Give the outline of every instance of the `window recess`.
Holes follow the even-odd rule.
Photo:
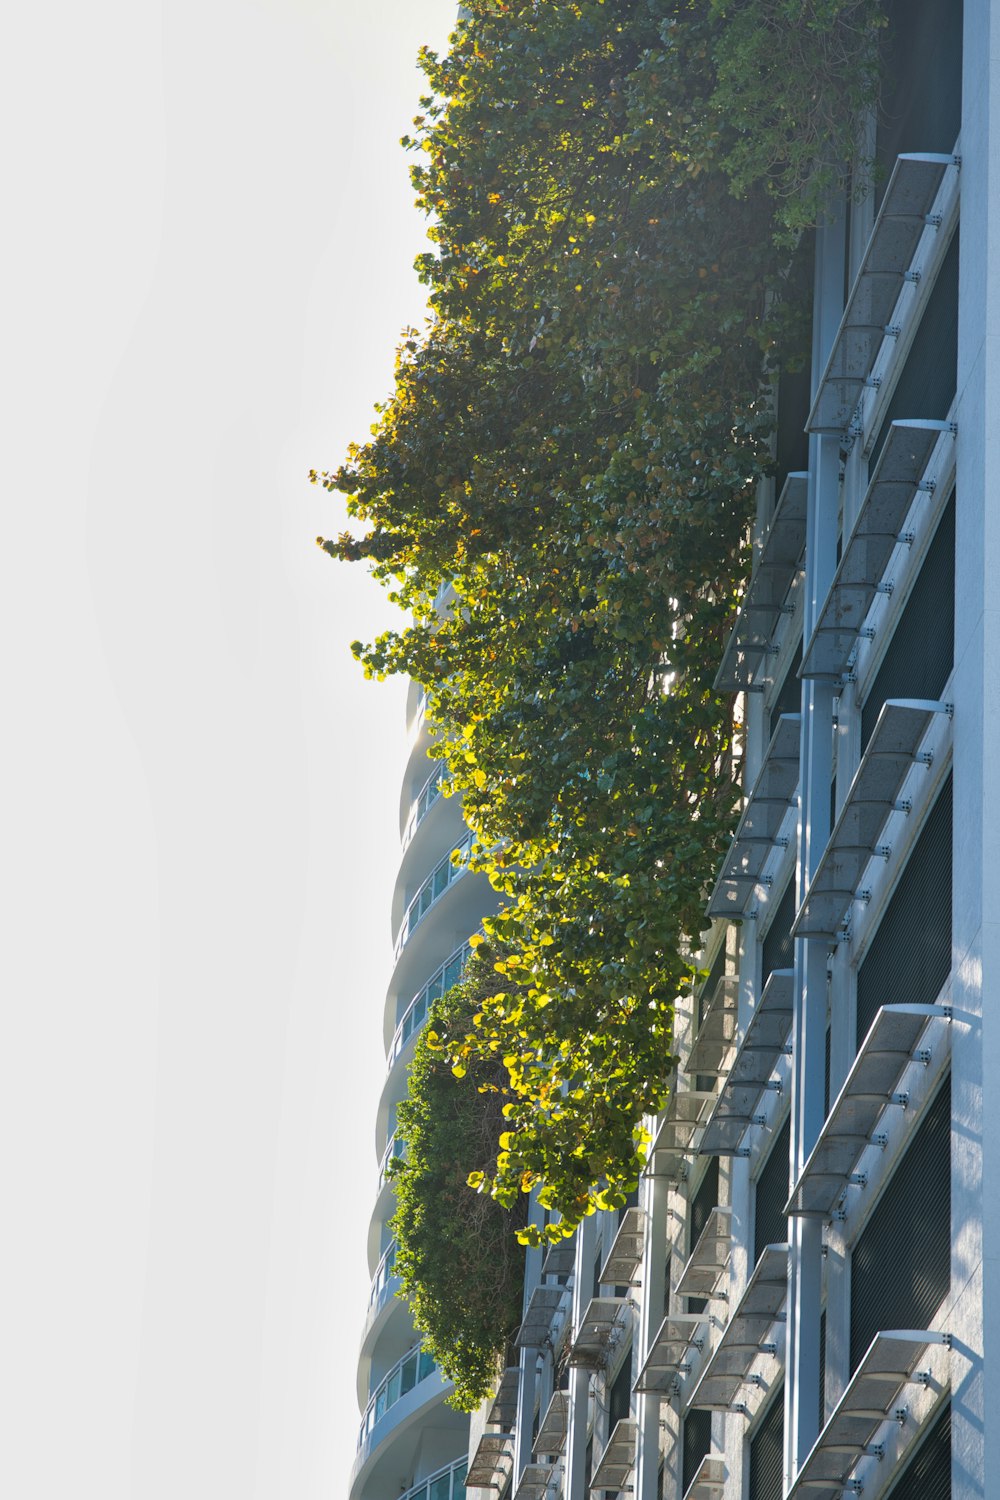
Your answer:
[[[725,1458],[721,1455],[708,1453],[703,1457],[688,1486],[683,1493],[683,1500],[721,1500],[725,1490],[726,1469]]]
[[[801,715],[797,714],[780,715],[729,850],[724,860],[707,908],[708,917],[730,919],[744,915],[773,849],[788,847],[789,838],[780,834],[788,811],[796,806],[799,771]]]
[[[761,549],[760,559],[751,579],[714,684],[716,691],[764,691],[764,682],[755,681],[759,667],[780,653],[774,637],[782,615],[794,613],[794,603],[787,597],[801,570],[806,538],[806,505],[808,474],[794,471],[786,480]]]
[[[719,1290],[719,1284],[728,1268],[732,1244],[731,1208],[715,1206],[711,1211],[699,1235],[677,1284],[676,1296],[708,1299],[718,1297],[725,1298],[726,1292]]]
[[[658,1394],[665,1400],[676,1392],[681,1377],[691,1370],[705,1347],[708,1319],[704,1313],[670,1314],[664,1318],[651,1343],[650,1348],[633,1388],[635,1393]]]
[[[620,1492],[624,1487],[635,1460],[637,1423],[633,1418],[623,1418],[616,1423],[590,1483],[590,1490]]]
[[[938,480],[927,469],[942,433],[955,434],[955,425],[944,421],[910,420],[893,423],[817,623],[804,653],[800,676],[838,681],[846,675],[872,604],[879,593],[892,593],[893,581],[884,579],[892,555],[898,543],[914,540],[906,530],[907,517],[918,492],[932,492]]]
[[[873,371],[884,340],[899,341],[905,324],[912,321],[914,307],[911,301],[908,314],[896,306],[907,283],[917,284],[930,270],[921,262],[930,262],[938,246],[928,246],[916,264],[923,235],[937,236],[943,228],[948,232],[957,206],[957,169],[946,183],[947,170],[958,165],[953,154],[917,153],[898,156],[878,214],[807,423],[810,432],[847,435],[866,389],[877,388],[882,381]]]
[[[852,1477],[865,1456],[881,1458],[886,1442],[879,1440],[886,1425],[907,1419],[904,1398],[907,1385],[925,1383],[927,1355],[934,1345],[950,1344],[948,1334],[920,1330],[893,1330],[876,1334],[841,1399],[805,1461],[789,1493],[788,1500],[840,1500],[844,1494],[862,1494],[863,1482]]]
[[[533,1445],[533,1454],[555,1457],[563,1452],[568,1431],[569,1399],[565,1391],[557,1390],[553,1394],[540,1423],[539,1429]]]
[[[790,1037],[793,1015],[793,969],[775,969],[769,976],[714,1109],[704,1128],[699,1147],[700,1155],[749,1155],[749,1149],[742,1146],[744,1136],[752,1124],[766,1122],[761,1110],[763,1093],[768,1090],[779,1091],[780,1085],[773,1076],[780,1059],[791,1052]]]
[[[912,1062],[929,1065],[936,1052],[939,1067],[950,1046],[950,1008],[942,1005],[889,1005],[881,1007],[786,1206],[786,1214],[830,1220],[852,1184],[860,1188],[867,1186],[867,1175],[858,1170],[861,1158],[870,1145],[885,1147],[885,1136],[879,1137],[878,1126],[887,1108],[905,1108],[910,1097],[901,1084]],[[939,1017],[939,1031],[932,1037],[929,1023]]]
[[[624,1211],[616,1236],[601,1270],[599,1280],[601,1285],[622,1286],[633,1286],[641,1284],[636,1278],[642,1258],[645,1235],[645,1215],[642,1209],[632,1206]]]
[[[707,998],[698,1029],[687,1060],[687,1071],[692,1077],[712,1079],[724,1075],[728,1070],[728,1064],[736,1039],[739,978],[734,974],[719,977]]]
[[[706,1121],[718,1097],[715,1092],[693,1090],[675,1091],[671,1093],[650,1149],[648,1163],[645,1169],[645,1177],[664,1177],[676,1186],[687,1179],[688,1172],[688,1158],[697,1155]]]
[[[807,891],[792,929],[794,937],[823,937],[834,943],[841,938],[853,901],[865,894],[860,888],[861,877],[873,856],[889,857],[891,849],[880,841],[889,817],[894,810],[909,810],[901,799],[902,787],[913,765],[921,759],[919,747],[935,713],[951,713],[948,703],[924,700],[888,700],[883,707],[832,834]]]
[[[744,1385],[762,1383],[753,1376],[753,1366],[761,1356],[784,1354],[784,1306],[787,1294],[788,1245],[766,1246],[740,1300],[685,1403],[686,1407],[727,1411],[736,1410],[750,1415],[746,1405],[738,1399]]]

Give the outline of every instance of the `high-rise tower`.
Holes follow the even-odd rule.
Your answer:
[[[391,1223],[395,1195],[386,1169],[406,1148],[396,1129],[396,1109],[406,1090],[407,1069],[430,1004],[459,978],[468,952],[468,939],[497,901],[485,877],[469,873],[451,855],[469,846],[458,800],[442,796],[443,762],[428,759],[429,738],[421,693],[412,686],[408,697],[409,749],[400,797],[401,858],[392,899],[394,965],[385,1003],[384,1020],[387,1072],[378,1107],[376,1130],[377,1194],[367,1237],[372,1283],[358,1362],[358,1394],[362,1415],[357,1456],[351,1477],[350,1500],[464,1500],[469,1419],[445,1404],[450,1387],[422,1347],[405,1302],[398,1297]]]

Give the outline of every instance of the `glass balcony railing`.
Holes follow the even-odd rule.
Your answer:
[[[466,1494],[465,1482],[468,1465],[467,1459],[463,1457],[435,1473],[406,1491],[398,1500],[465,1500]]]
[[[373,1277],[370,1291],[369,1304],[370,1308],[375,1306],[387,1286],[394,1276],[394,1269],[396,1250],[396,1243],[394,1239],[386,1249],[377,1267]]]
[[[456,983],[460,978],[471,952],[470,944],[464,944],[450,956],[409,1004],[395,1031],[387,1058],[387,1067],[390,1068],[411,1037],[425,1022],[430,1005]]]
[[[380,1192],[386,1180],[390,1163],[394,1158],[402,1156],[405,1151],[405,1141],[393,1132],[388,1141],[380,1163],[378,1177],[377,1191]]]
[[[439,798],[442,792],[442,784],[445,779],[445,767],[443,762],[439,762],[424,784],[411,806],[401,842],[404,848],[408,845],[419,825],[430,809]]]
[[[453,864],[451,852],[442,859],[423,883],[407,908],[395,946],[394,957],[397,961],[407,941],[430,908],[453,883],[465,873],[465,864],[473,843],[473,836],[470,832],[457,847],[458,862]]]
[[[417,1347],[406,1354],[389,1372],[382,1380],[371,1395],[359,1431],[359,1446],[365,1441],[378,1421],[403,1397],[419,1383],[437,1370],[434,1360],[422,1347]]]

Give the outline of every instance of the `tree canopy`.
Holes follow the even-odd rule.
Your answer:
[[[771,472],[774,378],[803,351],[808,298],[790,248],[833,188],[858,171],[855,120],[873,96],[880,8],[869,0],[467,0],[445,56],[421,54],[429,90],[407,144],[432,246],[417,262],[431,303],[426,327],[404,334],[392,394],[341,469],[312,477],[346,495],[357,530],[321,544],[333,557],[367,563],[409,620],[356,652],[369,674],[408,673],[426,688],[435,745],[476,837],[474,860],[509,901],[486,925],[502,984],[482,998],[465,1031],[449,1030],[447,1059],[458,1077],[500,1064],[506,1078],[496,1162],[468,1162],[474,1186],[508,1208],[533,1187],[553,1218],[520,1231],[526,1243],[571,1232],[586,1212],[623,1203],[643,1164],[643,1117],[663,1107],[673,1064],[673,1006],[694,982],[706,891],[730,833],[739,791],[731,703],[713,693],[713,678],[749,565],[749,526],[759,482]]]

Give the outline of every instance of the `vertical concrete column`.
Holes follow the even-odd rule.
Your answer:
[[[787,1361],[785,1396],[785,1488],[789,1486],[817,1435],[820,1373],[819,1330],[822,1285],[821,1226],[813,1220],[789,1221],[789,1277]],[[795,947],[795,989],[793,1038],[790,1165],[792,1176],[797,1176],[824,1122],[825,1042],[827,1014],[827,947],[816,940],[797,940]],[[808,680],[803,688],[797,903],[801,900],[829,837],[832,760],[833,684]],[[811,436],[804,605],[804,637],[810,636],[836,568],[839,500],[839,445],[835,439]],[[843,312],[846,227],[842,208],[839,216],[817,230],[813,332],[813,390],[817,385]]]
[[[641,1368],[661,1323],[665,1294],[665,1254],[669,1189],[666,1180],[651,1173],[644,1181],[645,1236],[641,1275],[642,1281],[638,1331],[637,1369]],[[636,1500],[658,1500],[657,1485],[659,1467],[660,1395],[655,1394],[639,1394],[637,1405],[638,1457],[635,1490]]]
[[[590,1371],[585,1367],[575,1367],[571,1370],[569,1386],[569,1410],[564,1494],[574,1500],[585,1495],[585,1471],[589,1401]],[[572,1327],[578,1329],[591,1298],[597,1226],[595,1214],[584,1219],[577,1233],[576,1259],[573,1294]]]
[[[520,1353],[520,1370],[515,1423],[514,1474],[516,1482],[525,1467],[532,1462],[531,1445],[535,1397],[535,1385],[539,1351],[532,1348],[523,1348]],[[540,1284],[544,1251],[539,1248],[532,1248],[525,1251],[525,1264],[523,1306],[525,1310],[535,1288]],[[539,1207],[534,1191],[531,1195],[528,1216],[530,1224],[541,1225],[544,1220],[544,1211]]]
[[[1000,1351],[1000,1137],[984,1123],[996,1119],[1000,1104],[1000,607],[997,585],[1000,569],[1000,6],[987,0],[967,0],[964,8],[960,277],[956,466],[956,591],[954,702],[954,858],[953,865],[952,1302],[947,1319],[952,1338],[952,1497],[963,1500],[994,1494],[1000,1465],[1000,1431],[994,1418],[996,1370],[991,1375],[984,1362]]]

